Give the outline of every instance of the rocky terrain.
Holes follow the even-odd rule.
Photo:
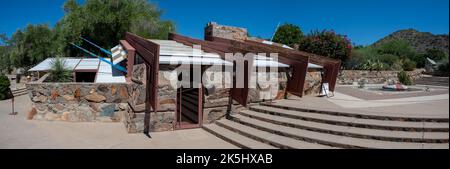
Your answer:
[[[404,30],[400,30],[393,33],[381,39],[372,45],[377,46],[383,43],[394,39],[398,39],[408,41],[415,50],[419,53],[423,53],[427,50],[425,49],[436,48],[445,51],[448,55],[449,51],[449,35],[435,35],[431,33],[427,32],[420,32],[414,29],[408,29]]]

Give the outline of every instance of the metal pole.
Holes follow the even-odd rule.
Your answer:
[[[14,105],[14,95],[11,100],[12,106],[12,113],[11,111],[10,115],[15,115],[13,116],[17,115],[17,112],[15,112]]]

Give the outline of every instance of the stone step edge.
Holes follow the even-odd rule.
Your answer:
[[[307,117],[300,115],[291,115],[283,113],[276,112],[268,110],[264,110],[260,108],[254,107],[249,107],[249,110],[267,114],[290,118],[316,122],[329,124],[336,125],[354,127],[364,128],[377,129],[385,130],[406,131],[404,130],[409,131],[414,130],[412,131],[427,132],[448,132],[450,128],[426,128],[420,127],[422,128],[411,127],[391,126],[368,124],[363,124],[348,122],[334,121],[326,119],[323,119],[311,117]],[[266,107],[277,108],[277,107],[266,106]],[[378,119],[369,119],[372,120],[380,120]],[[324,114],[325,115],[327,115],[334,116],[329,114]],[[288,110],[291,111],[296,111],[294,110]],[[348,116],[342,116],[344,117],[348,117]],[[353,117],[349,117],[350,118],[355,118]],[[401,122],[405,122],[403,121],[398,121]],[[304,113],[308,113],[310,112],[306,112]],[[282,109],[285,110],[287,109]]]
[[[274,131],[275,130],[270,129],[265,126],[260,126],[242,121],[236,118],[232,118],[238,123],[264,131],[268,132],[272,132],[278,135],[280,135],[290,137],[298,140],[315,143],[339,148],[356,149],[383,149],[383,148],[359,145],[355,145],[347,143],[341,143],[333,141],[327,140],[329,139],[317,138],[313,138],[305,136],[296,135],[286,132],[279,130]],[[413,144],[419,144],[421,143],[410,143]],[[370,140],[368,139],[361,139],[364,140]],[[340,137],[345,137],[343,136],[337,136]],[[352,138],[355,139],[360,139],[358,138]],[[319,133],[322,134],[326,134],[324,133]],[[375,141],[379,141],[377,140],[372,140]],[[384,142],[388,142],[386,141],[381,141]],[[421,144],[426,144],[427,143],[423,143]],[[394,142],[392,143],[396,143],[398,142]],[[300,130],[302,129],[297,129]]]
[[[213,123],[214,124],[203,125],[202,128],[203,129],[208,132],[223,140],[240,148],[245,149],[251,149],[251,148],[243,144],[239,143],[239,141],[236,141],[225,136],[217,132],[210,128],[211,125],[217,125],[215,126],[220,127],[226,130],[229,130],[225,128],[224,128]],[[238,135],[240,134],[230,130],[230,132],[232,132]],[[260,141],[254,140],[255,142],[259,142]],[[241,135],[243,137],[247,137],[242,135]],[[260,142],[262,143],[260,144],[266,144],[264,143]],[[251,139],[253,138],[249,138],[247,139]],[[268,146],[270,146],[269,144]],[[274,146],[273,148],[275,148]]]
[[[221,127],[225,128],[229,130],[244,136],[264,143],[282,149],[297,149],[297,148],[286,145],[268,140],[268,139],[257,136],[240,130],[226,124],[222,123],[222,121],[223,120],[227,120],[225,119],[224,119],[217,121],[216,120],[216,124]],[[234,117],[231,121],[230,119],[229,121],[238,123],[239,124],[243,125],[257,129],[257,128],[243,124],[234,120]],[[280,136],[292,139],[294,138],[287,137],[282,135],[278,135]],[[272,132],[261,130],[262,131],[270,133]],[[316,142],[308,142],[313,144]],[[323,145],[325,144],[321,144],[319,145]],[[335,147],[331,147],[329,148],[333,148]],[[271,133],[274,134],[276,133]],[[260,130],[259,128],[258,130]],[[317,144],[319,144],[318,142]]]
[[[401,142],[425,143],[448,143],[450,139],[434,139],[428,138],[424,139],[420,138],[400,138],[384,136],[378,136],[366,134],[352,133],[341,131],[335,131],[312,127],[304,125],[298,124],[287,123],[274,120],[261,117],[258,117],[244,113],[239,114],[241,115],[249,118],[253,118],[262,121],[267,122],[278,125],[300,129],[310,131],[323,133],[336,135],[341,136],[357,138],[366,139],[378,140],[382,141]],[[239,119],[238,116],[237,119]]]
[[[21,92],[19,93],[13,93],[14,98],[15,97],[25,95],[29,93],[27,92]]]
[[[350,113],[337,111],[321,110],[314,109],[310,108],[299,108],[281,105],[272,104],[268,103],[260,103],[260,105],[265,106],[273,107],[282,109],[298,111],[304,112],[315,113],[327,114],[331,115],[342,116],[353,117],[365,119],[387,120],[396,121],[406,121],[423,122],[421,121],[428,122],[449,122],[449,118],[445,118],[425,117],[415,117],[393,116],[376,115],[372,114],[364,114]]]

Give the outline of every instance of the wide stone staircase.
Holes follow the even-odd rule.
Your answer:
[[[297,108],[265,103],[250,106],[248,110],[244,110],[238,113],[232,115],[230,120],[224,118],[213,124],[204,125],[203,128],[213,134],[241,148],[260,149],[282,148],[299,149],[320,149],[353,148],[394,149],[449,149],[449,124],[448,118],[433,118],[407,117],[375,115],[367,115],[354,113],[325,111],[311,109]]]
[[[415,81],[415,84],[422,85],[442,86],[449,86],[449,77],[441,77],[429,76],[425,76],[427,77],[423,77]]]

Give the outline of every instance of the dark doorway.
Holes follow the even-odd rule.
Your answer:
[[[182,129],[197,128],[201,126],[202,116],[202,111],[203,113],[202,106],[202,89],[197,87],[198,88],[181,88],[177,89],[177,98],[176,125],[176,129]]]
[[[95,82],[96,74],[96,72],[75,72],[75,81],[78,82],[92,83]]]

